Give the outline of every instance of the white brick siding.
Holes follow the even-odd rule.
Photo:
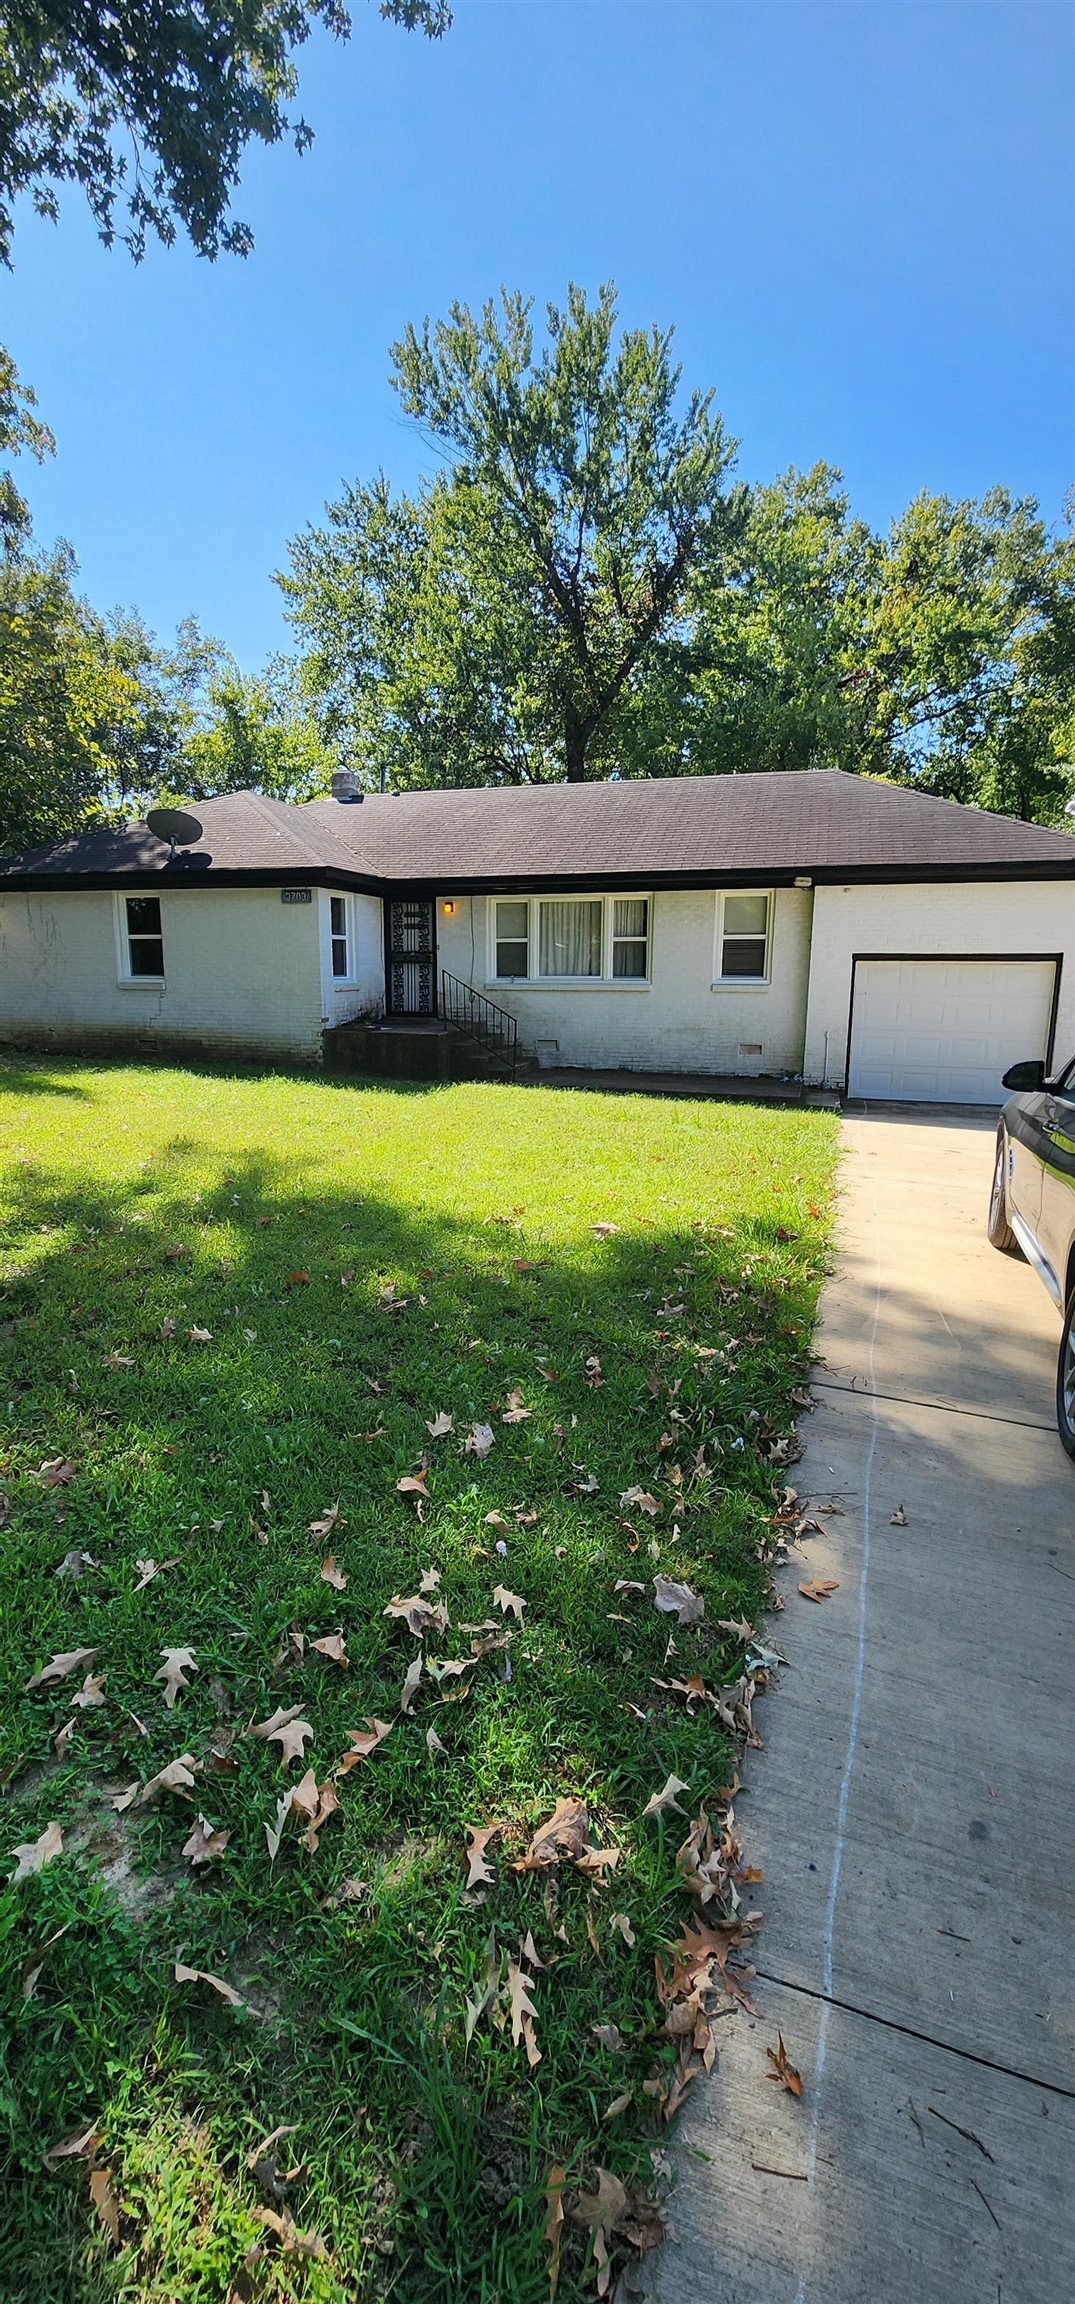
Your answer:
[[[111,891],[0,894],[0,1037],[50,1044],[158,1048],[198,1045],[215,1052],[318,1059],[322,1011],[317,890],[310,905],[281,903],[280,889],[189,889],[164,884],[159,890],[165,959],[165,984],[119,982],[115,898]]]
[[[776,892],[771,947],[771,977],[767,985],[714,986],[716,897],[712,890],[660,892],[653,896],[651,981],[646,985],[627,980],[614,986],[495,983],[488,965],[487,897],[456,897],[446,888],[437,900],[438,964],[485,994],[518,1020],[521,1042],[550,1066],[749,1075],[799,1073],[803,1058],[812,902],[810,892],[787,889]],[[453,914],[445,916],[445,899],[453,901]]]

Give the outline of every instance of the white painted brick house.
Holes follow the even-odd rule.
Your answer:
[[[318,1060],[324,1031],[360,1018],[432,1016],[474,994],[517,1021],[520,1046],[541,1064],[565,1068],[800,1078],[873,1098],[996,1102],[1003,1069],[1020,1057],[1065,1058],[1075,1051],[1075,839],[837,771],[357,796],[287,806],[248,792],[203,804],[199,845],[174,861],[144,825],[94,833],[0,863],[0,1040],[46,1046]]]

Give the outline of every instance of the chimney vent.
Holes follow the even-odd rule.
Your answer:
[[[333,771],[331,782],[331,793],[334,800],[343,803],[361,802],[363,795],[354,772],[348,769]]]

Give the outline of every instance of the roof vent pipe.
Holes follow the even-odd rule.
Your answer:
[[[343,803],[361,802],[363,796],[355,773],[347,768],[333,771],[331,781],[331,794],[334,800]]]

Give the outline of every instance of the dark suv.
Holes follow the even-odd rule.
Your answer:
[[[1057,1371],[1056,1410],[1059,1435],[1066,1452],[1075,1460],[1075,1058],[1054,1079],[1047,1079],[1041,1061],[1017,1063],[1003,1077],[1003,1085],[1013,1092],[1000,1114],[994,1175],[988,1215],[988,1238],[999,1250],[1023,1254],[1038,1273],[1061,1313],[1062,1327]]]

